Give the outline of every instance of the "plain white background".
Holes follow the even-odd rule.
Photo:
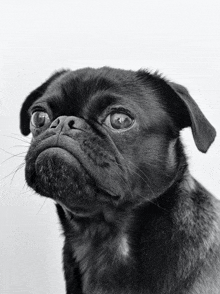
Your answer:
[[[19,112],[21,104],[30,91],[37,87],[54,71],[61,68],[77,68],[87,66],[97,67],[106,65],[130,69],[147,68],[160,71],[170,79],[186,86],[207,117],[220,134],[220,92],[219,88],[220,70],[220,31],[219,0],[199,1],[156,0],[144,1],[135,0],[123,1],[80,0],[62,1],[0,0],[0,64],[1,68],[0,91],[0,293],[45,294],[65,294],[62,270],[61,253],[63,239],[54,207],[54,203],[36,195],[25,185],[24,174],[24,157],[31,138],[22,137],[19,132]],[[219,153],[220,141],[219,136],[206,155],[201,153],[195,147],[190,130],[186,130],[182,133],[189,157],[192,174],[199,180],[214,194],[220,198],[220,158]]]

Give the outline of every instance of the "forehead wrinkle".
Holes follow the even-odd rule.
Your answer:
[[[66,77],[62,81],[62,78],[58,83],[54,85],[53,89],[51,89],[51,97],[48,97],[48,103],[55,116],[62,115],[70,115],[79,116],[81,110],[86,102],[86,98],[84,94],[83,96],[82,90],[82,86],[81,83],[76,80],[78,79],[71,77],[71,79]]]
[[[74,111],[75,115],[82,115],[89,109],[88,105],[90,105],[92,100],[94,100],[93,97],[100,93],[104,92],[113,86],[112,82],[108,81],[109,80],[102,77],[96,77],[91,76],[87,73],[76,75],[75,76],[69,75],[69,79],[64,80],[61,85],[62,93],[65,99],[70,106]],[[92,111],[97,111],[94,107]]]
[[[113,94],[107,93],[98,93],[98,94],[92,97],[89,103],[86,108],[86,112],[89,114],[94,114],[99,115],[108,107],[117,103],[119,103],[122,101],[122,97]]]

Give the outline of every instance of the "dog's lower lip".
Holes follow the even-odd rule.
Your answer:
[[[42,150],[38,153],[37,158],[42,154],[45,152],[51,152],[51,154],[58,154],[56,153],[60,152],[60,154],[64,155],[64,157],[68,156],[68,155],[72,157],[75,157],[71,152],[66,149],[63,148],[58,146],[50,146],[52,147],[48,147]]]
[[[37,168],[37,165],[49,155],[51,158],[54,154],[54,156],[58,156],[68,163],[80,164],[77,158],[71,153],[67,150],[63,148],[59,147],[50,147],[40,151],[37,156],[35,161],[35,165]]]
[[[75,146],[75,148],[68,148],[68,145],[66,141],[61,138],[58,141],[58,137],[54,135],[50,137],[49,137],[40,143],[37,151],[35,157],[36,155],[36,158],[43,152],[47,150],[54,151],[54,153],[57,153],[57,151],[62,150],[65,152],[66,151],[71,156],[79,160],[77,157],[77,151],[75,151],[79,149]],[[72,143],[73,145],[76,143],[77,143],[74,139]],[[52,149],[54,150],[51,150]]]

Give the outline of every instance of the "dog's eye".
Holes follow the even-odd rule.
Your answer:
[[[134,121],[135,120],[128,115],[123,113],[113,113],[109,115],[108,115],[105,121],[105,124],[110,127],[116,130],[122,130],[130,128],[133,125]]]
[[[50,120],[49,116],[46,112],[40,111],[36,111],[32,114],[31,119],[31,125],[36,128],[40,128],[42,127],[49,122],[50,122]]]

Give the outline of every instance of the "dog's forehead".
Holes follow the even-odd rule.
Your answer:
[[[148,109],[152,113],[164,112],[163,111],[159,103],[154,90],[145,86],[137,77],[136,72],[132,71],[108,68],[105,68],[97,69],[87,68],[79,70],[67,72],[50,84],[44,94],[36,103],[47,103],[54,113],[65,115],[84,115],[86,111],[97,112],[99,108],[102,110],[110,104],[121,104],[133,108],[137,107],[144,110]]]
[[[130,71],[118,69],[106,68],[95,69],[91,68],[82,69],[68,72],[53,82],[48,88],[46,92],[49,95],[57,94],[59,93],[65,97],[70,97],[71,99],[75,99],[79,98],[85,101],[89,100],[95,93],[102,91],[109,91],[121,93],[127,93],[131,94],[140,91],[140,82],[138,86],[136,75],[134,71]]]

